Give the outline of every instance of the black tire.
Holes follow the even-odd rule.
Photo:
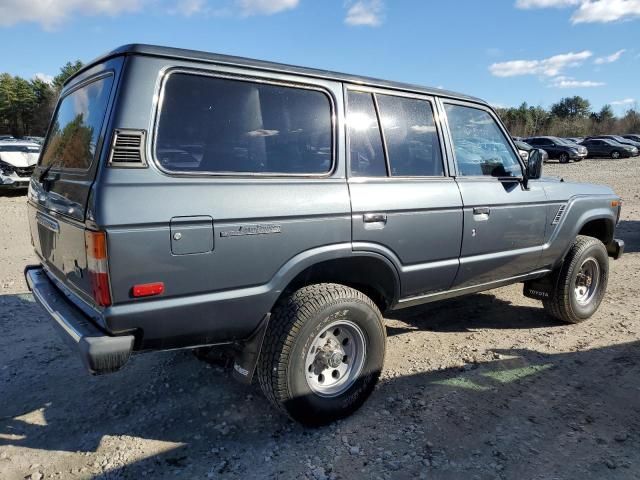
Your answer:
[[[567,153],[563,152],[562,152],[559,157],[559,162],[564,164],[569,162],[569,157]]]
[[[368,297],[359,291],[342,285],[325,283],[306,286],[279,302],[272,314],[257,367],[258,380],[265,395],[273,405],[293,419],[305,425],[314,426],[326,424],[349,415],[359,408],[372,392],[383,367],[386,343],[386,334],[380,310]],[[346,390],[334,396],[322,396],[313,391],[307,378],[312,366],[305,363],[315,341],[324,335],[323,331],[336,322],[345,321],[357,325],[365,339],[362,363],[351,383],[345,384]]]
[[[621,155],[619,151],[615,150],[613,150],[610,155],[612,159],[617,159],[621,158]]]
[[[591,317],[597,310],[605,294],[608,280],[609,263],[607,251],[603,243],[596,238],[584,236],[578,236],[566,256],[557,278],[556,287],[551,299],[543,301],[544,308],[552,316],[566,323],[580,323]],[[598,282],[593,288],[593,292],[582,298],[578,292],[578,283],[586,283],[583,279],[588,277],[583,276],[580,280],[577,275],[582,274],[583,269],[593,265],[592,261],[597,264],[597,271],[593,272],[592,279],[588,287],[580,287],[589,291],[594,281]]]

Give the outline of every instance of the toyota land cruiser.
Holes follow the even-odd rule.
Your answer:
[[[607,287],[609,257],[620,257],[624,243],[613,238],[622,202],[609,187],[541,178],[541,155],[534,149],[525,167],[510,136],[490,106],[478,99],[435,89],[221,55],[143,45],[126,45],[92,62],[67,81],[54,114],[40,160],[30,181],[28,207],[32,241],[42,264],[26,267],[25,276],[34,295],[93,374],[117,371],[136,351],[228,345],[235,351],[234,375],[248,383],[255,374],[269,401],[304,424],[322,424],[352,413],[367,399],[380,375],[385,355],[384,312],[522,282],[525,295],[541,300],[546,312],[564,322],[581,322],[595,314]]]

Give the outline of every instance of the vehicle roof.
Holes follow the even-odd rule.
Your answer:
[[[116,56],[127,55],[137,55],[168,58],[242,67],[248,67],[266,71],[282,73],[291,73],[303,76],[327,79],[364,85],[375,86],[408,91],[430,95],[434,95],[470,101],[488,106],[487,102],[479,98],[441,89],[362,76],[272,62],[214,53],[192,50],[143,44],[128,44],[119,47],[91,61],[65,82],[65,86],[77,75],[96,65]]]

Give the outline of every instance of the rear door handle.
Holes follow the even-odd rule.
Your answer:
[[[366,223],[386,223],[387,221],[387,215],[382,213],[369,213],[363,215],[363,221]]]
[[[489,207],[474,207],[473,210],[473,214],[476,215],[489,215],[491,210]]]

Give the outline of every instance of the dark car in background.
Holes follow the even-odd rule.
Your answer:
[[[608,157],[614,159],[632,157],[638,155],[639,150],[635,147],[631,145],[626,145],[607,138],[589,138],[582,142],[582,145],[588,149],[589,155],[591,157]]]
[[[526,162],[527,162],[531,153],[535,148],[524,141],[520,140],[516,137],[514,137],[514,142],[519,151],[521,158]],[[547,162],[549,158],[548,153],[543,149],[539,149],[541,157],[543,162]]]
[[[621,136],[626,139],[640,142],[640,134],[626,134],[624,135]]]
[[[567,163],[571,160],[578,162],[587,157],[588,153],[587,148],[561,138],[552,136],[540,136],[523,139],[524,141],[534,147],[543,149],[547,152],[550,159],[558,159],[562,163]]]
[[[587,137],[587,139],[606,139],[611,140],[617,142],[621,144],[635,147],[640,150],[640,142],[617,135],[596,135],[594,136]]]

